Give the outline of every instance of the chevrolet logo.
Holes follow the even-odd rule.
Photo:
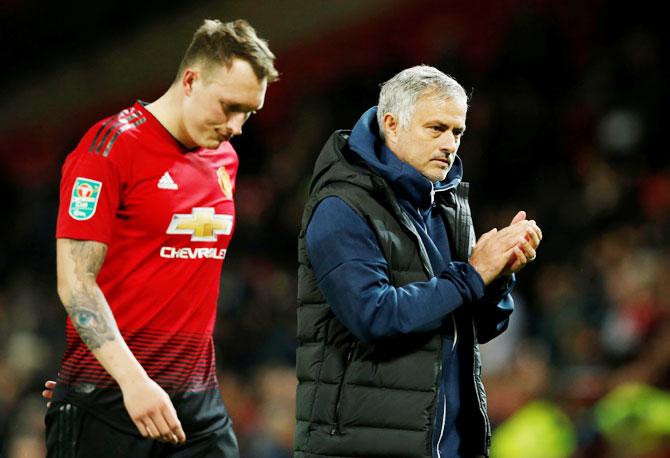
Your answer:
[[[228,235],[231,234],[233,225],[233,215],[217,215],[212,207],[202,207],[200,208],[193,208],[191,214],[174,214],[166,232],[169,234],[184,234],[191,235],[191,241],[216,241],[218,234]]]

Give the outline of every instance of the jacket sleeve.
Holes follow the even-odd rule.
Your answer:
[[[365,341],[401,334],[433,330],[439,328],[444,317],[463,304],[480,300],[484,295],[484,286],[481,278],[468,263],[451,263],[444,273],[427,281],[410,283],[397,288],[390,283],[388,266],[374,233],[362,217],[338,197],[330,197],[323,200],[316,208],[306,230],[307,254],[321,290],[337,318],[359,339]]]
[[[496,337],[506,330],[509,324],[509,320],[514,308],[514,301],[511,294],[513,288],[516,282],[515,275],[502,277],[495,280],[485,288],[484,296],[473,306],[473,315],[477,331],[478,343],[485,343]]]

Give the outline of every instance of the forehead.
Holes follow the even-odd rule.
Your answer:
[[[461,127],[465,126],[467,111],[467,103],[464,97],[457,96],[446,98],[431,94],[420,96],[416,103],[412,119],[413,123],[425,124],[431,122],[439,122],[450,126]]]
[[[212,92],[216,96],[229,103],[233,103],[246,106],[253,110],[260,109],[263,104],[267,83],[265,79],[259,80],[249,63],[240,59],[234,59],[229,67],[222,65],[214,65],[207,69],[203,74],[206,84],[207,90]]]

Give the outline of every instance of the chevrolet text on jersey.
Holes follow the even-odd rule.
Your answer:
[[[186,247],[180,248],[164,246],[165,247],[161,247],[160,254],[161,258],[174,259],[217,259],[224,260],[227,249],[207,248],[194,248]]]

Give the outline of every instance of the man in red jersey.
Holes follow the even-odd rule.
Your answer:
[[[267,84],[277,79],[273,53],[245,20],[226,23],[207,19],[195,33],[171,87],[154,103],[138,103],[92,126],[63,165],[57,229],[58,292],[69,316],[67,323],[67,346],[46,418],[47,449],[49,457],[142,457],[157,456],[238,457],[237,442],[219,393],[212,340],[220,272],[235,223],[233,196],[238,158],[228,140],[240,133],[248,117],[263,106]]]

